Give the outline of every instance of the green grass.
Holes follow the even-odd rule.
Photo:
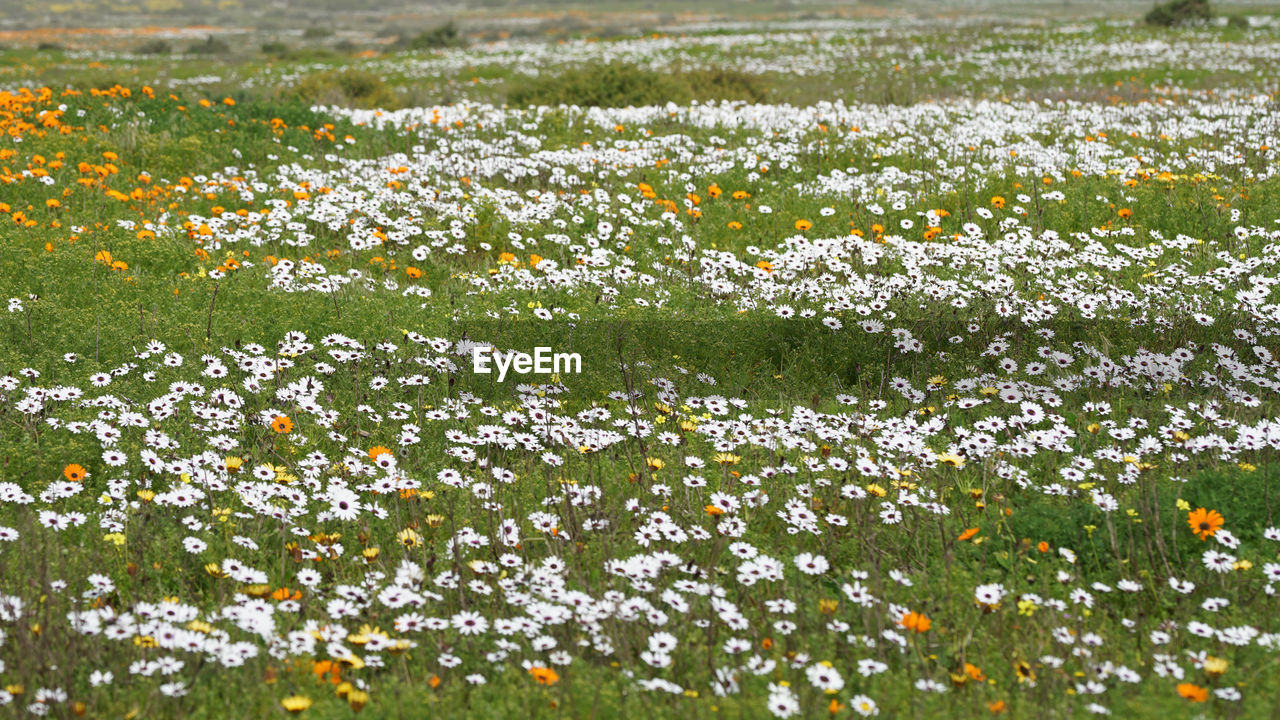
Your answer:
[[[1135,236],[1093,237],[1115,256],[1182,233],[1205,242],[1098,275],[1097,283],[1139,292],[1180,273],[1205,274],[1234,257],[1273,258],[1274,239],[1234,234],[1240,224],[1272,226],[1280,191],[1270,172],[1276,152],[1244,146],[1250,132],[1127,136],[1115,128],[1038,127],[947,156],[976,169],[953,184],[919,148],[949,141],[944,127],[903,149],[910,128],[805,127],[786,138],[674,116],[601,123],[586,112],[538,105],[624,105],[742,99],[803,107],[823,100],[889,106],[952,98],[1089,96],[1102,108],[1166,96],[1158,86],[1273,89],[1253,71],[1157,66],[1135,71],[1098,67],[993,81],[972,64],[947,65],[957,29],[943,28],[938,43],[910,27],[891,38],[942,64],[919,72],[892,52],[861,73],[741,74],[724,50],[695,49],[719,70],[649,71],[627,63],[569,65],[533,80],[496,59],[422,78],[405,69],[430,53],[378,57],[105,58],[97,68],[60,52],[15,50],[0,78],[38,79],[56,89],[23,119],[66,103],[65,133],[29,127],[0,165],[15,182],[1,186],[0,279],[24,310],[0,315],[0,377],[37,369],[41,386],[73,385],[141,407],[176,382],[239,386],[199,375],[200,357],[277,342],[290,331],[355,338],[371,353],[325,376],[321,403],[341,415],[330,429],[277,389],[338,361],[316,346],[246,399],[245,421],[215,431],[186,403],[175,417],[145,422],[174,436],[184,457],[215,449],[209,435],[231,435],[247,468],[265,462],[297,477],[307,452],[325,453],[325,477],[355,478],[338,466],[377,444],[395,448],[400,468],[433,495],[375,497],[388,519],[303,520],[308,535],[341,532],[344,557],[316,562],[299,555],[324,546],[247,509],[235,491],[217,490],[189,509],[165,508],[137,494],[182,483],[181,474],[141,467],[142,433],[131,431],[117,447],[134,459],[121,471],[104,464],[100,438],[64,426],[102,418],[102,408],[58,403],[59,428],[15,409],[18,392],[0,400],[0,478],[38,496],[72,462],[88,468],[87,493],[34,506],[89,514],[86,524],[56,533],[40,528],[35,509],[0,504],[0,522],[23,538],[0,549],[0,594],[21,596],[33,613],[2,627],[0,686],[24,686],[0,718],[19,717],[37,687],[67,690],[53,716],[127,717],[277,717],[288,694],[315,700],[305,717],[348,718],[353,710],[311,671],[326,649],[282,659],[263,652],[239,668],[181,653],[190,695],[166,699],[155,690],[163,678],[128,678],[129,664],[167,653],[72,632],[65,613],[87,609],[85,577],[97,571],[115,582],[102,601],[120,611],[171,596],[211,613],[233,603],[245,584],[210,575],[204,564],[237,557],[291,589],[299,568],[318,567],[325,591],[413,561],[431,570],[471,572],[446,544],[464,524],[490,534],[502,517],[472,493],[433,480],[443,467],[508,468],[519,480],[496,486],[494,499],[517,520],[543,508],[557,513],[569,540],[525,528],[519,552],[532,564],[561,557],[572,589],[658,597],[605,572],[605,562],[646,551],[631,539],[641,520],[626,504],[668,511],[682,527],[717,527],[705,511],[711,492],[743,493],[742,475],[831,453],[854,460],[861,449],[896,467],[883,475],[805,469],[767,481],[771,505],[746,511],[750,542],[787,563],[784,581],[753,589],[733,583],[738,564],[721,537],[673,549],[742,608],[749,625],[731,632],[702,601],[687,619],[671,611],[681,650],[665,670],[645,666],[639,654],[659,624],[604,620],[614,653],[583,649],[552,687],[538,686],[518,661],[541,656],[523,646],[503,664],[484,660],[494,643],[449,631],[417,635],[418,648],[342,673],[372,695],[362,717],[765,717],[769,683],[788,680],[809,717],[866,692],[888,717],[988,717],[998,701],[1015,717],[1077,717],[1088,713],[1079,686],[1098,672],[1052,633],[1097,634],[1099,659],[1139,671],[1142,683],[1111,682],[1099,699],[1118,717],[1186,716],[1265,717],[1278,712],[1275,651],[1179,636],[1163,651],[1150,645],[1151,631],[1196,621],[1276,632],[1260,569],[1279,557],[1263,530],[1274,525],[1275,449],[1202,453],[1181,464],[1166,444],[1132,460],[1097,459],[1105,449],[1133,447],[1092,423],[1149,417],[1152,435],[1189,403],[1222,402],[1221,422],[1250,424],[1277,416],[1273,392],[1251,385],[1259,405],[1237,404],[1191,375],[1168,383],[1062,391],[1071,452],[974,459],[958,469],[927,462],[976,419],[953,404],[1004,377],[984,349],[1004,331],[1015,337],[1006,355],[1025,367],[1048,341],[994,312],[999,299],[1062,301],[1064,279],[1023,258],[1001,267],[1013,289],[975,294],[964,309],[916,295],[892,297],[886,308],[925,345],[920,354],[895,350],[892,337],[851,331],[858,313],[840,309],[790,321],[716,300],[678,244],[686,233],[704,259],[730,252],[749,268],[793,239],[895,236],[879,263],[844,257],[862,277],[885,282],[926,269],[942,282],[966,282],[978,269],[945,264],[966,222],[997,238],[1014,226],[1063,238],[1070,258],[1093,227],[1133,227]],[[637,416],[682,436],[678,448],[634,438],[590,454],[560,447],[566,465],[552,469],[533,451],[484,446],[485,465],[453,460],[446,431],[498,422],[474,410],[467,420],[429,421],[427,413],[470,395],[504,412],[525,402],[508,383],[472,373],[465,358],[423,387],[370,387],[370,378],[421,372],[411,334],[580,352],[585,372],[541,388],[567,415],[602,407],[626,418],[619,390],[638,391]],[[747,445],[733,465],[705,469],[706,488],[685,488],[685,456],[715,457],[714,442],[695,431],[709,419],[685,400],[712,394],[743,400],[728,416],[810,411],[917,424],[939,416],[947,429],[917,454],[878,446],[871,432],[831,445],[809,432],[810,447]],[[1226,342],[1246,359],[1253,343],[1226,338],[1229,329],[1270,327],[1245,309],[1224,307],[1211,328],[1188,321],[1189,308],[1233,297],[1248,278],[1228,277],[1224,289],[1183,286],[1156,309],[1180,320],[1170,329],[1128,327],[1129,315],[1095,323],[1069,308],[1053,321],[1055,347],[1104,346],[1111,357]],[[197,234],[217,206],[230,213],[301,201],[280,179],[298,167],[331,173],[366,159],[363,206],[328,225],[315,219],[294,230],[315,236],[306,248]],[[440,146],[491,158],[645,147],[667,141],[664,160],[589,176],[581,188],[555,185],[549,172],[513,179],[386,172]],[[1199,176],[1199,159],[1168,181],[1158,176],[1063,166],[1051,184],[1020,166],[992,169],[1017,141],[1070,149],[1102,130],[1120,154],[1168,164],[1231,143],[1244,163]],[[588,237],[601,220],[633,226],[633,236],[600,244],[659,278],[659,287],[522,287],[505,251],[529,269],[532,252],[568,268],[586,254],[546,239],[556,233]],[[352,222],[420,209],[423,232],[448,232],[460,216],[462,251],[412,258],[414,244],[351,250]],[[473,113],[423,130],[359,123],[312,103],[395,109],[453,95]],[[271,262],[307,258],[398,287],[350,285],[335,293],[284,292],[270,285]],[[880,215],[863,202],[795,189],[835,170],[891,168],[926,180],[879,188]],[[1191,535],[1184,507],[1220,510],[1253,569],[1212,574],[1199,558],[1213,543]],[[858,609],[842,590],[852,570],[867,570],[870,593],[934,619],[899,652],[880,633],[895,626],[885,611]],[[1273,42],[1275,30],[1182,30],[1170,35],[1096,24],[1088,41]],[[1161,651],[1180,659],[1189,683],[1240,688],[1246,700],[1190,705],[1151,667]],[[731,636],[780,666],[759,675],[737,670],[741,693],[719,698],[710,688]],[[513,222],[483,190],[563,192],[549,218]],[[905,489],[931,492],[948,514],[909,513],[898,526],[880,522],[880,500]],[[792,535],[776,511],[795,497],[852,522]],[[1142,585],[1136,593],[1094,591],[1096,607],[1018,606],[1021,593],[1048,598],[1125,579]],[[827,697],[784,663],[797,653],[832,662],[847,684]],[[474,606],[495,617],[517,612],[499,597],[455,591],[422,612],[445,617]],[[985,50],[1029,52],[1057,40],[1050,25],[1007,40],[996,23],[977,34]],[[323,593],[306,591],[298,614],[279,613],[278,635],[325,616]],[[391,629],[399,612],[374,604],[340,626]],[[743,155],[724,169],[681,152],[713,141]],[[999,474],[1010,461],[1038,484],[1059,480],[1073,494],[1055,498]],[[794,633],[782,634],[765,602],[784,596],[797,602]],[[592,631],[573,621],[544,631],[575,654]],[[796,271],[795,283],[834,284],[833,255]],[[413,181],[453,192],[475,215],[452,216]],[[1191,650],[1225,657],[1231,668],[1218,679],[1184,661]],[[811,578],[789,563],[796,552],[822,553],[833,570]],[[570,484],[600,486],[603,497],[588,511],[561,497]],[[483,101],[533,106],[528,115],[487,124]],[[137,356],[153,340],[186,357],[180,369]],[[1009,594],[998,609],[974,603],[974,586],[1000,582]],[[1062,480],[1076,456],[1095,459],[1102,479]],[[99,391],[86,378],[131,361],[142,366]],[[270,411],[295,418],[294,434],[275,434],[255,414]],[[172,79],[219,73],[220,80],[184,89],[161,82],[162,66]],[[939,239],[921,238],[927,209],[946,209]],[[126,526],[117,543],[96,520],[117,507]],[[919,402],[891,389],[899,375],[918,389],[941,377]],[[402,423],[423,424],[420,445],[396,447]],[[889,664],[887,673],[865,678],[854,669],[868,657]],[[1114,496],[1119,509],[1106,514],[1088,499],[1094,488]],[[685,692],[643,691],[640,678],[665,678]],[[766,58],[806,52],[803,41],[757,51]],[[682,400],[666,404],[655,379],[675,379]],[[1215,421],[1194,415],[1191,438],[1221,431]],[[930,267],[904,248],[914,242],[944,258]],[[914,690],[921,677],[943,682],[945,695]],[[1036,379],[1048,386],[1079,371],[1048,370]],[[1231,600],[1212,616],[1199,608],[1207,596]],[[89,675],[110,668],[116,682],[94,689]],[[1019,681],[1016,663],[1033,663],[1037,683]],[[1196,582],[1192,597],[1170,589],[1170,578]],[[209,543],[200,554],[181,550],[188,534]],[[127,492],[110,498],[108,481],[127,474]],[[602,532],[583,529],[591,513],[613,523]],[[237,639],[266,643],[210,614]],[[456,671],[437,661],[445,651],[466,659]],[[422,544],[403,548],[397,534],[410,527]],[[876,646],[844,640],[846,632],[882,638]],[[580,189],[609,199],[568,205]],[[678,225],[642,189],[675,206]],[[621,216],[619,194],[638,199],[637,209]],[[778,295],[773,303],[808,307],[802,296]],[[846,332],[826,328],[823,316],[839,316]],[[183,527],[184,514],[208,526],[197,532]],[[747,276],[731,275],[734,291],[747,292]],[[554,320],[536,319],[534,308],[557,309]],[[22,173],[47,168],[52,185]],[[213,278],[230,257],[244,266]],[[1108,418],[1084,403],[1110,402]],[[685,211],[691,184],[699,216]],[[987,679],[964,679],[967,662]],[[541,243],[517,248],[512,233]]]

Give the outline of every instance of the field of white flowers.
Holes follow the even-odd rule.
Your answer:
[[[448,104],[367,108],[223,91],[222,86],[287,88],[349,70],[306,62],[218,68],[188,57],[163,67],[114,53],[15,56],[0,77],[0,457],[0,718],[15,717],[720,717],[1270,717],[1280,711],[1280,476],[1280,104],[1280,22],[1257,15],[1244,27],[1150,31],[1127,22],[849,21],[701,27],[609,41],[511,42],[350,60],[403,101],[418,84],[455,76]],[[693,99],[618,107],[504,100],[576,66],[608,78],[686,73]],[[476,349],[530,353],[541,347],[581,356],[581,372],[497,376],[474,371]],[[134,78],[110,85],[42,84],[86,63]],[[763,99],[699,98],[723,67]]]

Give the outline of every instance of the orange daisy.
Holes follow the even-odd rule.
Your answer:
[[[923,633],[929,630],[932,624],[931,620],[921,613],[911,612],[907,612],[899,622],[900,625],[909,630],[913,630],[919,633]]]
[[[1191,683],[1182,683],[1177,686],[1177,692],[1180,697],[1194,703],[1205,702],[1208,698],[1208,690],[1204,688]]]
[[[534,666],[528,670],[538,684],[550,686],[556,684],[559,679],[559,675],[554,669],[543,667]]]
[[[1217,510],[1207,510],[1202,507],[1188,513],[1188,523],[1194,534],[1198,535],[1201,540],[1205,540],[1217,532],[1225,523],[1224,517]]]

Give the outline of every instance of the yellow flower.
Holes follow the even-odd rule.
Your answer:
[[[397,534],[397,540],[407,548],[411,548],[416,547],[422,543],[422,536],[411,528],[406,528]]]
[[[1207,656],[1202,664],[1205,671],[1210,677],[1216,678],[1225,673],[1229,665],[1228,660],[1212,656]]]
[[[282,707],[287,711],[295,714],[300,713],[308,709],[314,703],[309,697],[296,695],[285,698],[281,700]]]

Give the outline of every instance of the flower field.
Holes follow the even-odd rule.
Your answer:
[[[1129,20],[830,19],[705,24],[609,39],[483,41],[457,47],[234,63],[185,54],[161,60],[122,49],[8,50],[0,66],[0,499],[0,718],[515,717],[1275,717],[1280,707],[1280,65],[1280,18],[1256,14],[1245,22],[1153,31]],[[581,356],[580,372],[478,374],[475,348],[531,353],[540,346]],[[609,102],[604,91],[643,94],[654,77],[682,83],[676,101]]]

